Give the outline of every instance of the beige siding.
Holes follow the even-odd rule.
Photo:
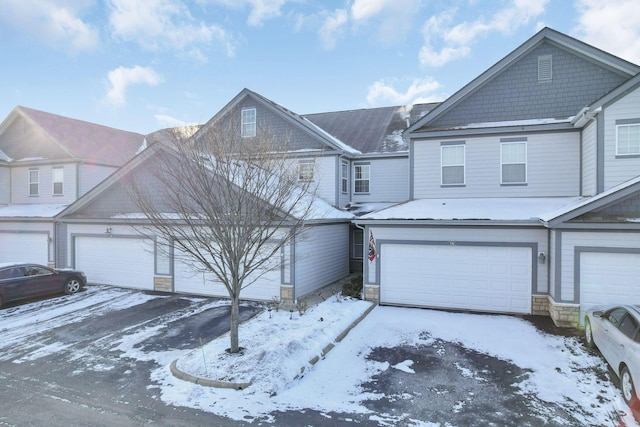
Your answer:
[[[640,110],[637,105],[640,105],[640,89],[636,89],[604,110],[604,140],[605,147],[604,160],[605,174],[604,191],[638,175],[640,170],[640,158],[636,157],[624,158],[616,158],[616,120],[625,119],[640,119]]]
[[[582,190],[581,195],[586,196],[594,196],[597,192],[597,125],[596,121],[591,121],[584,129],[582,133]]]
[[[501,186],[500,137],[493,136],[469,138],[464,139],[466,148],[465,185],[461,187],[441,187],[441,142],[449,142],[446,140],[416,141],[414,148],[414,198],[513,197],[529,197],[574,196],[579,194],[580,136],[577,132],[566,133],[523,134],[518,136],[527,137],[527,185]],[[457,138],[448,141],[458,141],[462,139]]]

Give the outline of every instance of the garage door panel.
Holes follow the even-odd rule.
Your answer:
[[[75,240],[75,246],[76,268],[84,272],[87,276],[87,280],[92,283],[106,284],[139,289],[154,290],[154,275],[155,265],[153,251],[153,242],[144,239],[132,238],[102,237],[93,237],[77,236]]]
[[[47,265],[48,261],[48,235],[44,233],[0,233],[0,262],[26,262],[37,263]]]
[[[634,253],[582,252],[578,261],[580,265],[580,300],[581,322],[586,310],[596,305],[617,304],[640,304],[640,287],[637,280],[640,276],[640,254]]]
[[[466,246],[418,245],[402,244],[386,244],[381,246],[380,261],[381,268],[380,279],[381,303],[444,308],[523,313],[531,313],[531,279],[532,273],[531,248],[520,247]]]

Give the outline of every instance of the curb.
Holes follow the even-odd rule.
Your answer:
[[[170,371],[173,376],[179,379],[203,386],[209,387],[242,390],[250,386],[253,383],[238,383],[219,381],[197,377],[182,371],[177,367],[177,359],[170,364]],[[371,306],[366,310],[355,320],[335,339],[335,343],[338,343],[342,341],[346,335],[366,317],[378,304],[371,303]],[[308,363],[312,366],[314,365],[323,358],[335,347],[334,343],[331,343],[325,346],[320,355],[312,358]],[[306,370],[305,367],[302,367],[299,374],[294,378],[300,378]]]

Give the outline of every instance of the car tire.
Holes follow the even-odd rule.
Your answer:
[[[585,335],[584,336],[586,346],[590,349],[591,349],[595,348],[595,344],[593,338],[592,326],[588,318],[585,318],[584,327],[584,331]]]
[[[80,289],[81,288],[81,284],[79,280],[76,277],[68,279],[65,283],[64,290],[66,294],[73,294],[77,293]]]
[[[635,389],[631,375],[629,370],[627,366],[623,366],[620,373],[620,387],[622,392],[623,398],[630,408],[632,408],[637,404],[637,400]]]

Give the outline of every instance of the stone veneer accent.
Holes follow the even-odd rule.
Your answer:
[[[55,262],[48,261],[47,266],[50,268],[56,268],[55,263]]]
[[[166,292],[171,292],[173,291],[172,286],[172,277],[170,276],[154,276],[154,289],[155,291]]]
[[[549,314],[557,327],[571,327],[576,328],[579,326],[580,306],[577,304],[566,304],[556,303],[549,299]]]
[[[294,304],[293,291],[293,286],[289,285],[281,285],[280,288],[280,300],[282,304]]]
[[[380,287],[377,285],[366,285],[365,283],[364,288],[364,298],[366,301],[370,301],[375,303],[378,304],[380,303]]]
[[[549,310],[549,306],[550,304],[548,296],[544,295],[532,295],[532,315],[541,315],[548,316],[550,315]]]

